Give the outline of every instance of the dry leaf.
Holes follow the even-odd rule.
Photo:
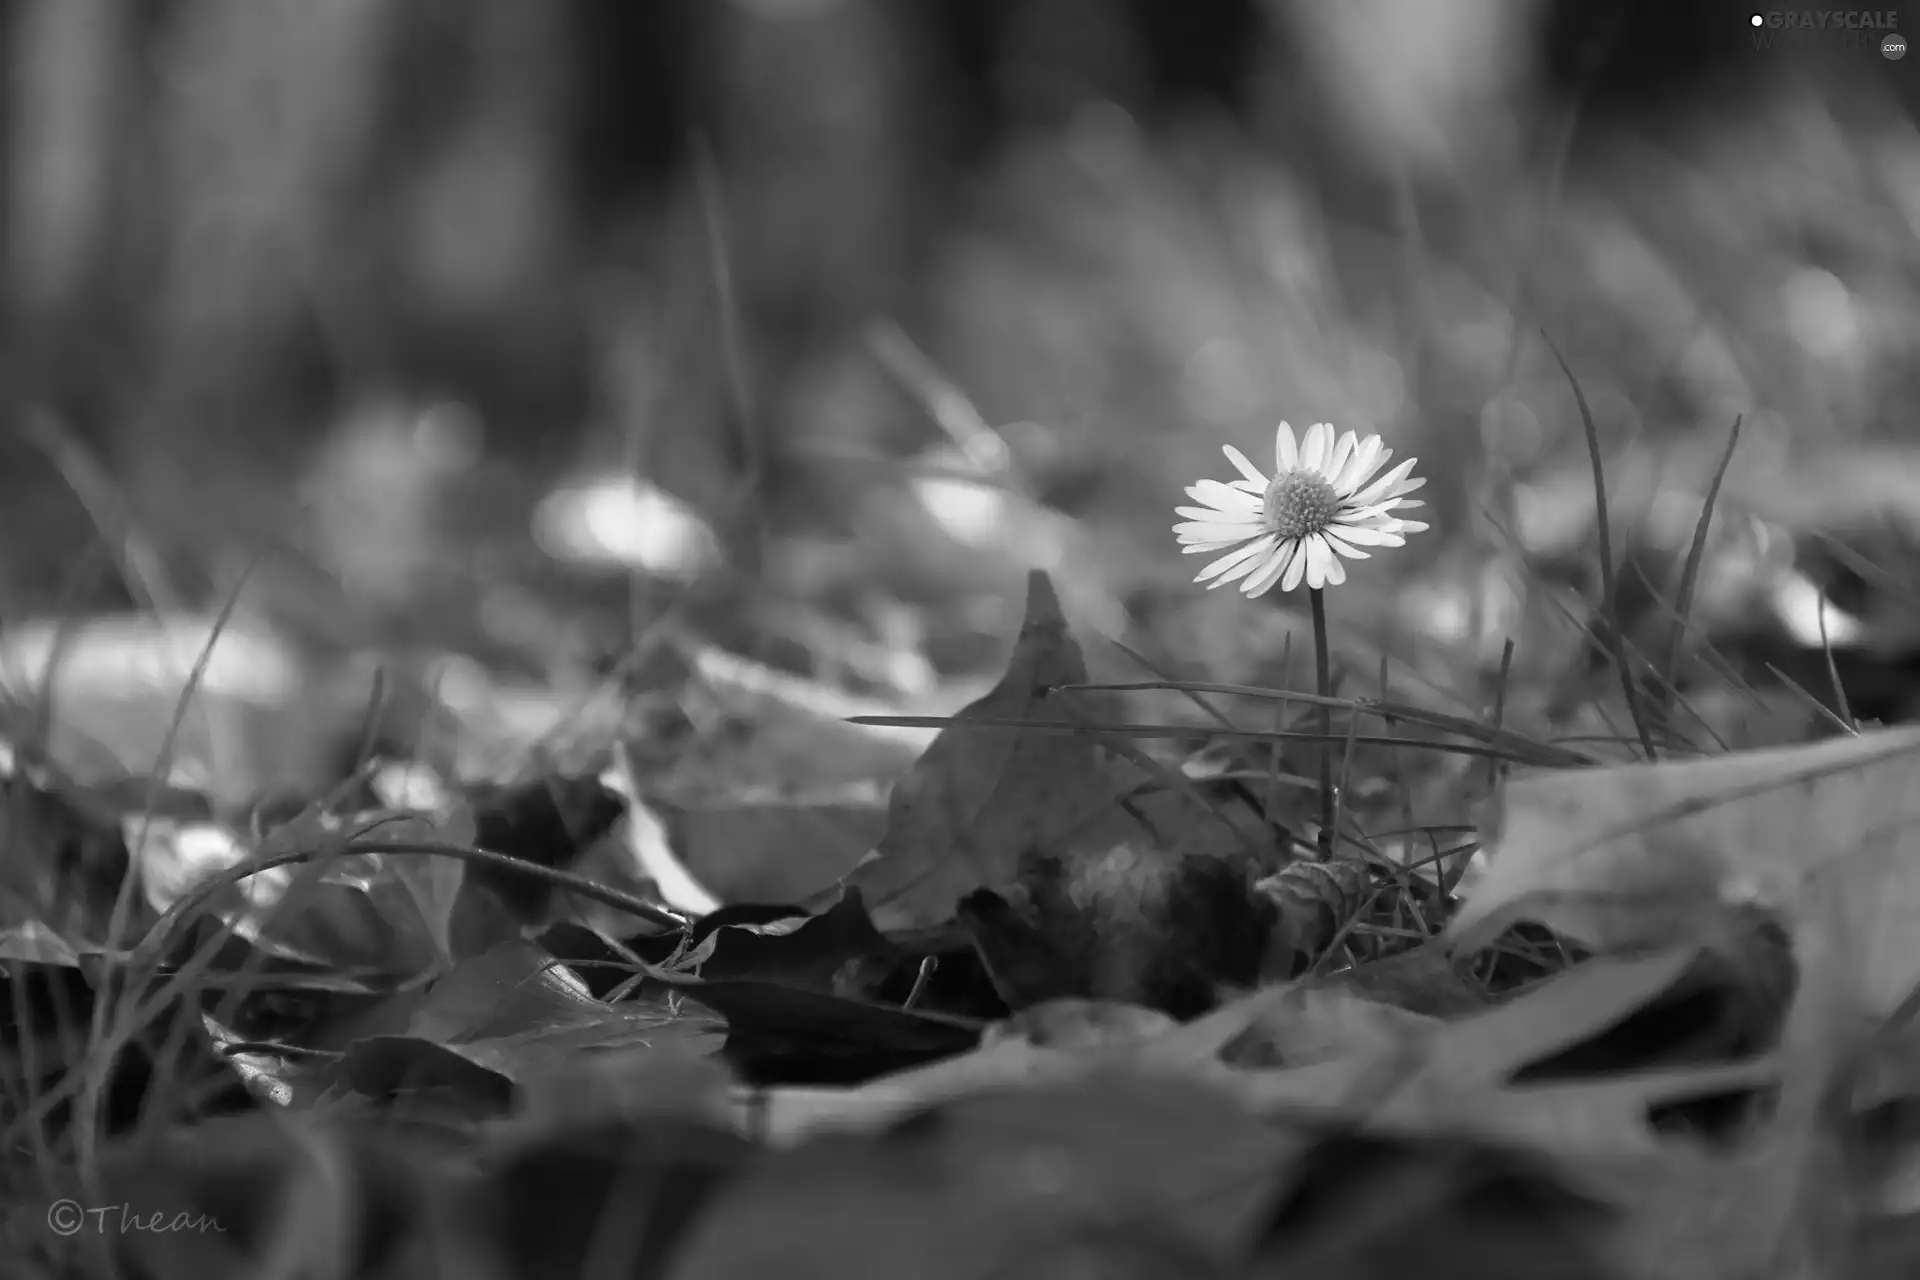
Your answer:
[[[1533,775],[1508,785],[1490,864],[1451,927],[1461,946],[1479,945],[1516,919],[1531,919],[1598,951],[1697,941],[1734,904],[1777,912],[1794,939],[1804,989],[1845,991],[1862,1015],[1886,1016],[1920,983],[1920,787],[1915,786],[1920,729],[1904,728],[1787,749],[1731,754],[1714,759]]]
[[[872,848],[884,829],[884,811],[878,803],[834,802],[742,802],[681,808],[657,801],[655,805],[672,831],[672,849],[691,876],[720,903],[796,904],[838,883]]]
[[[781,795],[890,781],[901,777],[934,736],[928,729],[852,724],[852,717],[939,713],[852,696],[833,688],[761,665],[701,642],[684,641],[682,654],[693,678],[687,693],[705,717],[734,729],[707,742],[666,744],[671,757],[661,758],[653,744],[636,743],[636,776],[650,792],[684,803],[726,799],[745,790],[766,789]]]
[[[957,902],[973,889],[1011,885],[1022,852],[1060,850],[1068,841],[1092,839],[1099,827],[1124,838],[1114,823],[1132,824],[1113,802],[1140,780],[1112,762],[1093,739],[1079,735],[956,726],[947,726],[891,794],[887,829],[874,858],[857,868],[848,881],[864,893],[876,926],[884,932],[930,927],[952,920]],[[1088,680],[1083,658],[1066,625],[1054,588],[1045,573],[1030,574],[1026,618],[1002,682],[958,716],[1072,722],[1060,703],[1045,696],[1049,688]],[[1074,715],[1105,719],[1094,700],[1076,695]]]
[[[1501,1005],[1450,1025],[1435,1043],[1431,1069],[1455,1082],[1502,1082],[1527,1065],[1538,1062],[1608,1030],[1652,1002],[1681,978],[1697,955],[1692,947],[1679,947],[1632,959],[1599,958],[1580,963]]]

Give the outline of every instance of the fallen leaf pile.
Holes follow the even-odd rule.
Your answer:
[[[277,819],[195,792],[83,785],[25,746],[5,762],[0,1121],[11,1144],[4,1247],[28,1275],[478,1277],[658,1276],[1624,1277],[1905,1276],[1920,1268],[1920,1178],[1904,1117],[1920,1089],[1910,1017],[1920,985],[1916,731],[1876,732],[1793,750],[1515,774],[1482,824],[1485,859],[1434,932],[1409,908],[1443,892],[1356,841],[1325,864],[1303,857],[1298,810],[1267,811],[1246,789],[1127,734],[1118,695],[1088,690],[1086,665],[1044,574],[1032,575],[1025,623],[1001,682],[951,718],[918,756],[840,717],[830,741],[866,743],[867,794],[855,794],[844,757],[783,793],[743,766],[735,788],[690,789],[688,767],[632,737],[607,743],[597,768],[479,783],[388,760]],[[740,699],[751,668],[721,664],[704,697]],[[762,681],[788,729],[823,712]],[[48,1224],[63,1200],[92,1215],[72,1233]]]

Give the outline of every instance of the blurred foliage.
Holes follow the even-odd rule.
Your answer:
[[[1333,420],[1422,456],[1437,533],[1357,571],[1334,618],[1353,663],[1484,699],[1509,635],[1521,684],[1552,685],[1583,646],[1578,628],[1531,588],[1540,562],[1591,562],[1592,504],[1578,414],[1542,331],[1579,374],[1614,479],[1614,523],[1683,546],[1724,432],[1745,415],[1720,527],[1758,517],[1817,527],[1851,503],[1855,476],[1834,471],[1811,498],[1795,478],[1869,443],[1902,444],[1911,382],[1920,168],[1901,70],[1869,51],[1757,49],[1728,5],[1465,4],[1076,0],[1042,6],[945,0],[662,0],[639,6],[589,4],[16,0],[0,14],[13,86],[0,143],[12,427],[0,437],[0,598],[11,616],[90,604],[215,604],[248,569],[247,609],[337,646],[424,645],[547,667],[610,648],[674,603],[735,649],[811,674],[894,689],[995,667],[1028,568],[1051,570],[1080,619],[1221,681],[1273,677],[1291,615],[1190,593],[1165,528],[1180,485],[1215,468],[1223,441],[1259,453],[1276,420]],[[555,567],[528,516],[554,486],[627,467],[713,529],[724,554],[688,594],[676,577]],[[1871,500],[1916,525],[1912,495],[1882,485]],[[584,651],[559,619],[601,618]],[[108,551],[82,576],[74,550],[101,539]]]

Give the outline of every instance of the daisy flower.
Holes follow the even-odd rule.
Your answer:
[[[1403,545],[1406,534],[1427,529],[1427,524],[1402,518],[1398,513],[1424,504],[1404,498],[1426,482],[1409,476],[1415,458],[1374,479],[1393,454],[1375,434],[1360,440],[1351,429],[1337,437],[1331,424],[1313,424],[1297,444],[1292,428],[1284,422],[1277,427],[1275,473],[1268,477],[1230,444],[1223,451],[1243,478],[1229,482],[1203,480],[1185,491],[1199,506],[1175,508],[1185,522],[1172,526],[1186,554],[1226,552],[1201,570],[1195,580],[1208,582],[1210,588],[1237,581],[1249,599],[1276,587],[1291,592],[1303,583],[1313,590],[1345,582],[1342,558],[1367,559],[1371,553],[1362,548]]]

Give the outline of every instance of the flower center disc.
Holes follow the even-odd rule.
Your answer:
[[[1338,507],[1338,494],[1325,478],[1314,472],[1297,470],[1277,476],[1270,482],[1265,496],[1264,519],[1268,528],[1282,539],[1298,539],[1321,531],[1329,525]]]

